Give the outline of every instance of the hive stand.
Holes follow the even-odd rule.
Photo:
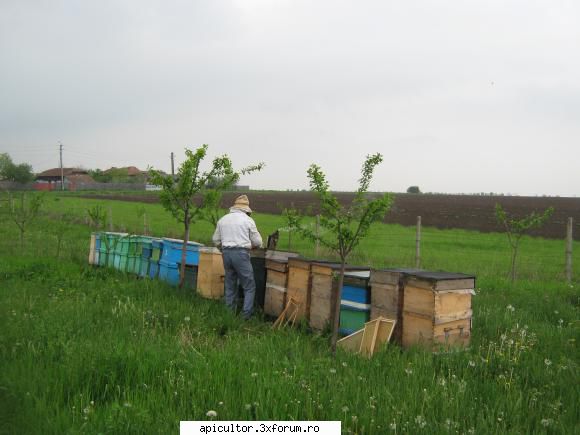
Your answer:
[[[366,323],[364,328],[350,335],[343,338],[337,342],[338,346],[346,350],[359,353],[364,356],[370,357],[385,343],[389,342],[396,324],[396,320],[379,317]]]

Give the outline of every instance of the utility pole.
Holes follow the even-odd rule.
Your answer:
[[[174,171],[174,154],[175,153],[171,152],[171,173],[173,178],[175,176]]]
[[[63,146],[61,142],[59,140],[60,159],[61,178],[61,190],[64,191],[64,173],[62,156]]]

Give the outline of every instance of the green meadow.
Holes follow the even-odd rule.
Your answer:
[[[84,199],[69,195],[47,194],[42,214],[26,233],[24,250],[19,247],[18,230],[3,211],[0,215],[0,434],[156,434],[179,433],[179,420],[209,420],[208,411],[215,411],[217,420],[342,420],[343,432],[360,434],[435,433],[481,434],[580,433],[578,354],[580,287],[580,242],[573,245],[576,276],[571,285],[564,281],[564,240],[523,238],[516,283],[507,281],[510,251],[504,234],[422,228],[422,268],[476,274],[471,348],[444,354],[387,346],[370,360],[339,351],[335,358],[330,355],[327,335],[311,333],[306,327],[274,331],[260,314],[247,323],[227,311],[219,301],[208,300],[159,282],[87,265],[91,229],[86,222],[86,209],[98,204],[111,211],[114,229],[143,234],[141,211],[145,211],[151,235],[181,238],[180,226],[159,205]],[[377,223],[353,255],[350,263],[379,267],[415,266],[415,229]],[[279,248],[295,250],[309,257],[331,258],[330,254],[281,230]],[[282,217],[256,213],[255,219],[263,237],[284,226]],[[209,244],[213,228],[203,222],[194,225],[191,239]],[[57,257],[56,235],[63,220],[69,222]]]

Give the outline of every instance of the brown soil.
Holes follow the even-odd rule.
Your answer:
[[[519,217],[528,214],[533,211],[540,212],[551,206],[556,210],[544,227],[534,231],[533,235],[559,239],[565,239],[567,217],[574,217],[574,240],[580,240],[580,198],[491,196],[410,194],[396,194],[394,203],[384,222],[412,226],[416,224],[417,216],[421,216],[423,226],[442,228],[456,228],[474,230],[485,232],[502,231],[495,219],[494,208],[496,203],[500,203],[509,213]],[[257,213],[280,214],[282,209],[293,206],[304,213],[313,214],[318,213],[318,201],[316,195],[310,192],[251,192],[246,192],[249,197],[252,209]],[[90,194],[81,197],[153,203],[160,202],[157,194],[138,195],[124,194]],[[229,192],[224,194],[222,205],[226,207],[232,204],[234,199],[241,192]],[[335,193],[341,204],[348,204],[354,197],[354,193]]]

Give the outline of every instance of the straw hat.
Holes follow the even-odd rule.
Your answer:
[[[234,205],[229,209],[235,209],[240,210],[246,213],[252,213],[252,211],[249,206],[249,200],[247,196],[245,195],[239,195],[235,200]]]

